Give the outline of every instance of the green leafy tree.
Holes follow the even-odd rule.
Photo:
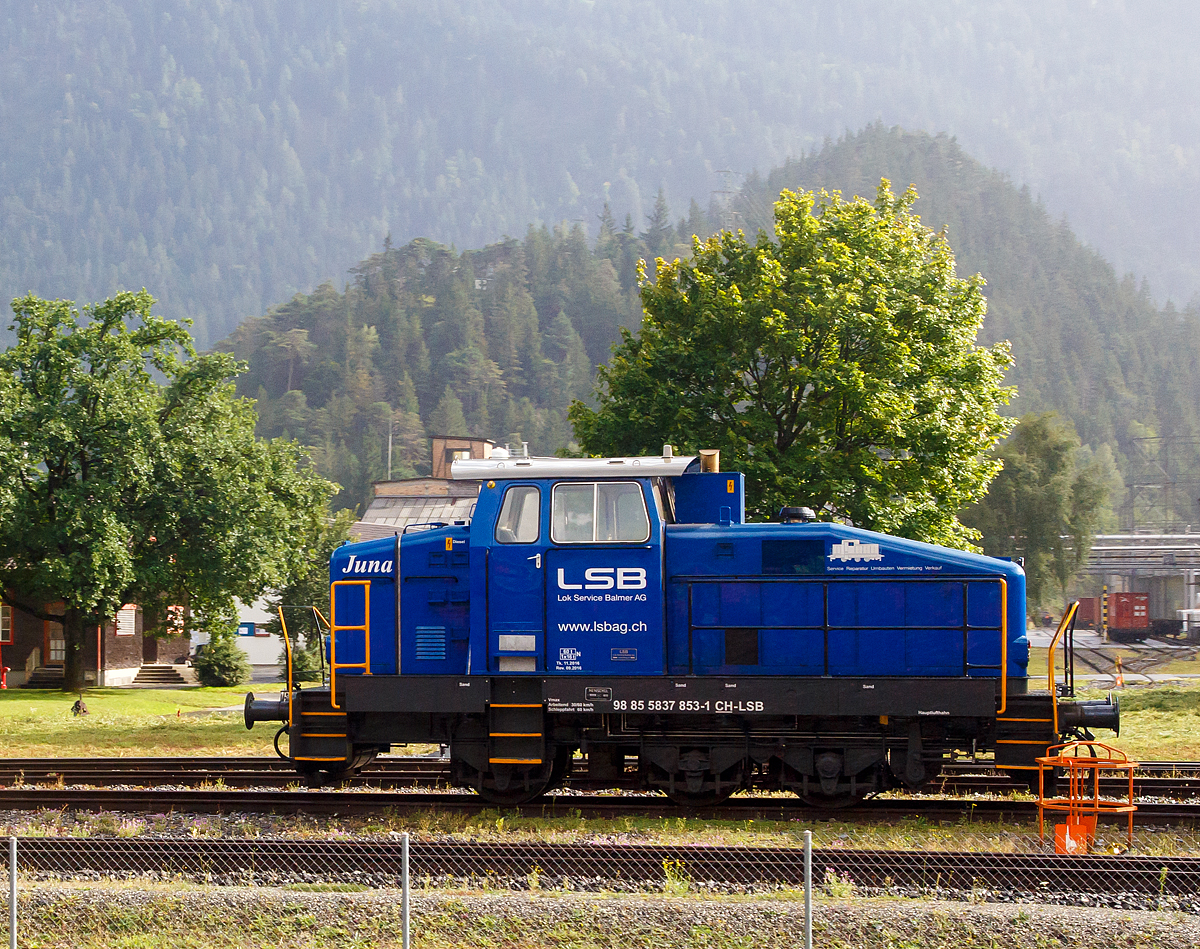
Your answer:
[[[984,550],[990,554],[1023,558],[1030,602],[1042,605],[1054,586],[1064,599],[1069,585],[1087,559],[1097,529],[1107,509],[1106,505],[1116,472],[1109,453],[1103,451],[1088,459],[1071,424],[1054,413],[1024,415],[1008,439],[994,451],[1004,468],[991,485],[987,495],[963,514],[963,519],[982,533]]]
[[[693,258],[662,265],[653,280],[641,279],[645,318],[638,336],[625,332],[610,364],[599,371],[596,411],[576,401],[570,413],[580,445],[591,454],[655,451],[668,442],[687,450],[718,448],[750,479],[748,506],[761,517],[786,504],[803,503],[863,527],[964,547],[977,535],[959,522],[955,512],[982,495],[1000,464],[985,453],[1010,427],[998,411],[1012,393],[1000,384],[1010,360],[1007,344],[981,349],[975,342],[985,311],[981,277],[957,278],[951,248],[911,213],[915,190],[895,197],[884,179],[874,202],[783,191],[775,209],[775,239],[762,232],[754,242],[728,231],[693,246]]]
[[[45,620],[62,623],[66,642],[65,689],[81,686],[83,632],[112,617],[124,602],[179,604],[200,618],[230,615],[234,596],[247,602],[289,580],[305,559],[297,539],[310,535],[334,486],[308,470],[295,443],[256,439],[254,403],[235,396],[231,380],[242,368],[229,354],[196,355],[184,326],[151,315],[152,297],[127,291],[80,311],[69,301],[46,301],[30,295],[13,302],[17,343],[0,355],[0,595],[7,602]]]

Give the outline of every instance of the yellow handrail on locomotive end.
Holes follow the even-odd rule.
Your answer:
[[[1076,599],[1064,614],[1048,648],[1047,657],[1048,668],[1047,673],[1048,688],[1052,699],[1053,721],[1054,733],[1058,735],[1058,728],[1057,693],[1055,667],[1055,655],[1058,643],[1066,630],[1073,621],[1080,604]]]
[[[288,699],[288,729],[292,728],[293,712],[292,706],[293,700],[293,666],[292,651],[283,611],[282,605],[277,607],[286,652],[286,680]]]
[[[1000,577],[1001,593],[1001,703],[996,715],[1004,714],[1007,706],[1007,583],[1005,578]]]
[[[332,583],[330,589],[331,600],[330,625],[330,704],[335,710],[340,708],[336,701],[336,670],[339,666],[336,660],[336,638],[339,630],[351,631],[360,630],[364,632],[364,661],[360,663],[342,663],[340,667],[344,669],[362,668],[365,675],[370,675],[370,650],[369,627],[370,609],[369,605],[370,587],[370,580],[339,580]],[[352,585],[362,586],[364,590],[364,624],[339,626],[336,621],[336,587]]]

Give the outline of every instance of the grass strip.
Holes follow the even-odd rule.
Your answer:
[[[232,949],[288,949],[318,945],[338,949],[369,949],[400,946],[399,893],[392,891],[364,894],[299,892],[208,887],[152,889],[90,886],[78,888],[39,886],[22,894],[18,929],[22,946],[91,949],[148,949],[161,946]],[[447,894],[413,897],[413,943],[422,949],[457,946],[484,949],[650,949],[656,947],[730,949],[801,944],[803,911],[797,899],[757,900],[730,898],[579,896],[565,892],[528,895]],[[1173,913],[1084,909],[1043,905],[961,904],[895,899],[833,899],[818,897],[814,944],[833,949],[993,949],[997,946],[1031,949],[1067,945],[1084,949],[1192,946],[1200,942],[1200,920]]]

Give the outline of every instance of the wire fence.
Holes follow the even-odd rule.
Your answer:
[[[543,891],[674,896],[765,895],[805,901],[807,933],[811,936],[812,898],[840,900],[880,896],[996,902],[1032,902],[1200,913],[1200,856],[1141,852],[1060,854],[1027,826],[1012,829],[1007,836],[964,838],[962,826],[910,826],[910,846],[889,848],[866,846],[840,823],[783,831],[774,827],[751,842],[668,839],[703,825],[681,819],[661,823],[660,840],[638,839],[637,835],[573,834],[563,827],[532,840],[528,827],[509,832],[499,816],[484,840],[480,824],[455,834],[431,832],[324,833],[312,836],[245,835],[246,825],[238,823],[240,836],[195,835],[185,832],[10,837],[13,891],[72,883],[103,889],[169,882],[234,887],[385,889],[402,891],[404,947],[408,945],[409,895],[468,891],[517,897]],[[712,837],[759,833],[752,828],[712,825]],[[11,946],[16,947],[18,901],[9,896]],[[1190,849],[1192,845],[1164,830],[1158,832]],[[984,846],[962,850],[964,839]],[[1118,829],[1110,839],[1125,841]]]
[[[322,883],[351,884],[368,888],[401,888],[407,860],[411,885],[418,890],[464,889],[514,893],[546,889],[596,892],[754,894],[801,890],[804,880],[804,835],[800,832],[792,845],[621,842],[598,840],[572,842],[439,839],[401,834],[386,837],[340,838],[25,837],[18,841],[17,866],[22,880],[179,881],[234,886],[281,886]],[[999,852],[934,849],[873,849],[841,845],[827,838],[812,850],[812,872],[819,891],[829,896],[877,895],[948,896],[1077,902],[1079,894],[1129,895],[1193,913],[1200,910],[1200,857],[1123,854],[1062,855],[1049,852]]]

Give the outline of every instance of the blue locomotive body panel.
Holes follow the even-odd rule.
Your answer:
[[[1027,676],[1024,572],[1014,563],[825,522],[745,524],[742,476],[680,473],[668,500],[661,479],[631,477],[623,470],[619,479],[539,478],[488,481],[483,486],[470,524],[438,525],[397,537],[342,546],[330,561],[338,675],[364,674],[367,642],[363,612],[368,595],[371,675],[664,676],[1000,677],[1003,661],[1009,679]]]
[[[666,549],[669,674],[741,674],[863,676],[998,676],[1005,657],[1008,677],[1025,677],[1028,661],[1024,606],[1024,571],[1013,563],[834,524],[812,523],[756,525],[676,525],[666,528]]]

